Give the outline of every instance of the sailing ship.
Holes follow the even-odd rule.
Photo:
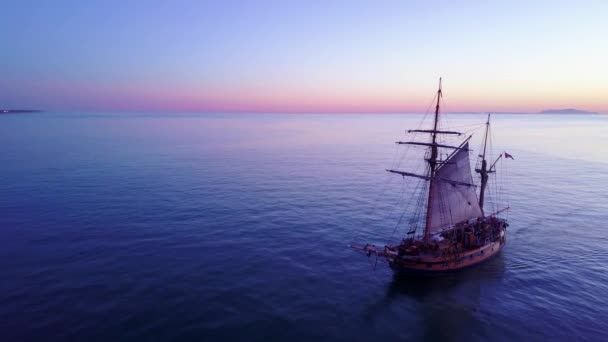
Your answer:
[[[422,194],[426,201],[420,202],[421,211],[425,209],[423,232],[419,231],[423,224],[413,226],[399,243],[386,245],[382,247],[371,244],[350,246],[369,257],[373,255],[385,260],[394,270],[436,272],[456,270],[475,265],[486,260],[499,253],[506,243],[506,229],[509,223],[499,215],[510,208],[506,207],[489,214],[484,211],[485,194],[490,174],[495,173],[497,162],[504,156],[502,152],[492,164],[488,165],[487,158],[488,137],[490,132],[490,114],[487,119],[479,162],[475,169],[480,178],[479,185],[474,184],[469,155],[469,142],[471,135],[455,146],[445,144],[438,137],[447,135],[457,137],[463,133],[450,130],[442,130],[439,125],[442,91],[440,78],[437,93],[433,127],[429,129],[421,129],[409,130],[408,133],[417,133],[430,134],[430,142],[414,141],[396,143],[401,144],[428,147],[425,157],[426,169],[425,175],[391,169],[386,171],[405,177],[412,177],[423,180],[425,184]]]

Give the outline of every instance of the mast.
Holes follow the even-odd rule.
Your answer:
[[[486,128],[484,138],[483,153],[482,155],[481,168],[475,171],[480,173],[481,178],[480,191],[479,201],[479,205],[483,214],[483,209],[485,190],[487,184],[488,178],[488,173],[486,157],[487,141],[489,133],[490,119],[490,113],[488,116],[486,124]]]
[[[439,87],[437,93],[437,98],[434,121],[434,127],[432,133],[431,155],[428,161],[429,163],[429,173],[430,181],[428,198],[427,205],[427,209],[425,226],[424,235],[424,241],[428,243],[430,238],[430,225],[432,214],[432,199],[433,189],[435,185],[434,179],[437,160],[438,148],[436,142],[437,131],[440,106],[440,99],[442,95],[441,84],[441,77],[439,83]]]

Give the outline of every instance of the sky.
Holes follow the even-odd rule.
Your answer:
[[[425,112],[433,98],[439,77],[443,77],[444,111],[534,112],[550,108],[575,108],[608,113],[608,1],[289,1],[131,1],[1,0],[0,8],[0,108],[24,108],[73,111],[262,112]]]

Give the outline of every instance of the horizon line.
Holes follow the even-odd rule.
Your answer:
[[[70,109],[18,109],[0,108],[0,113],[9,114],[13,114],[29,112],[48,113],[57,112],[78,113],[76,112],[91,113],[147,113],[180,114],[274,114],[421,114],[432,113],[429,111],[425,112],[419,111],[374,111],[370,110],[358,111],[298,111],[288,110],[284,111],[274,110],[265,111],[257,110],[236,110],[232,111],[222,110],[215,111],[211,110],[195,110],[191,111],[179,110],[110,110]],[[439,112],[445,114],[515,114],[513,115],[523,114],[608,114],[608,112],[598,112],[592,111],[553,113],[545,113],[546,110],[536,111],[482,111],[477,110],[473,111],[455,111]]]

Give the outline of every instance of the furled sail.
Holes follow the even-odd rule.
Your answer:
[[[482,211],[479,205],[477,196],[473,182],[468,152],[468,142],[457,151],[437,169],[434,180],[431,180],[430,195],[430,201],[431,210],[430,221],[427,227],[431,234],[451,225],[482,216]]]

